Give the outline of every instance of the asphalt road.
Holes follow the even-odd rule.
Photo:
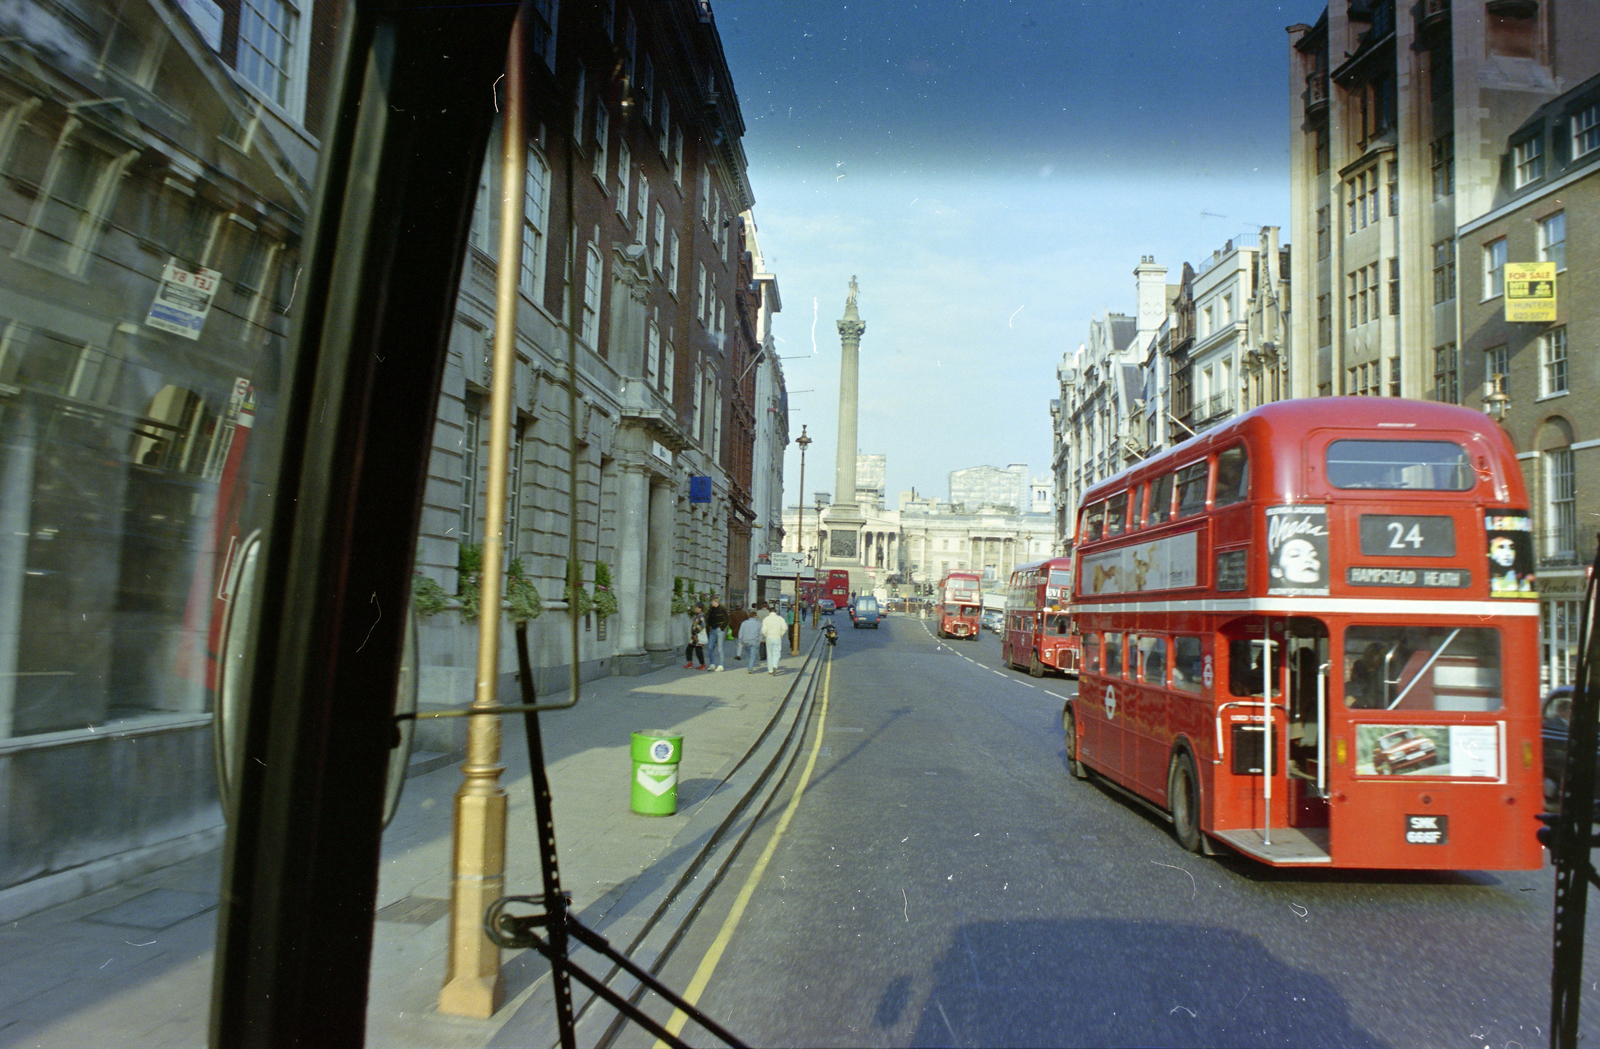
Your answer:
[[[749,846],[662,971],[668,984],[683,990],[703,975],[699,1005],[749,1044],[761,1046],[1081,1045],[1534,1047],[1547,1044],[1552,873],[1381,873],[1271,869],[1238,857],[1202,858],[1179,849],[1164,821],[1097,784],[1071,780],[1065,768],[1059,709],[1073,682],[1001,669],[998,637],[940,643],[919,620],[891,616],[879,630],[852,630],[843,616],[825,706],[815,711],[801,759]],[[1600,1045],[1600,920],[1590,917],[1584,1035]],[[819,735],[815,765],[789,820],[782,817]],[[617,1045],[650,1045],[654,1039],[634,1028]],[[715,1044],[691,1022],[683,1032],[692,1045]],[[748,878],[770,843],[770,861],[754,882]],[[749,905],[729,923],[742,890]]]

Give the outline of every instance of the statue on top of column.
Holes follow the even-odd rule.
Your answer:
[[[849,294],[847,300],[847,307],[857,305],[858,286],[856,276],[853,274],[849,284]]]

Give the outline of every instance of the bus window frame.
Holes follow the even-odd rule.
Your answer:
[[[1102,633],[1101,638],[1104,653],[1101,663],[1100,675],[1110,677],[1127,680],[1126,665],[1127,634],[1113,631]],[[1112,655],[1114,649],[1116,654],[1114,669]]]
[[[1152,527],[1175,519],[1173,504],[1173,496],[1175,489],[1175,471],[1169,471],[1151,481],[1147,514],[1147,524]],[[1158,498],[1164,503],[1158,518],[1156,510]]]
[[[1108,497],[1104,502],[1105,508],[1105,525],[1104,536],[1109,537],[1120,535],[1129,530],[1129,492],[1125,490]]]
[[[1241,440],[1221,450],[1216,454],[1215,488],[1211,503],[1214,509],[1229,506],[1248,501],[1250,490],[1250,466],[1248,446]],[[1242,458],[1239,468],[1238,484],[1224,492],[1224,459],[1237,452]]]
[[[1146,633],[1136,636],[1133,650],[1138,653],[1137,660],[1136,683],[1154,688],[1166,689],[1168,670],[1171,664],[1167,657],[1168,641],[1166,635]],[[1160,651],[1161,665],[1158,677],[1153,680],[1149,678],[1149,662],[1151,654]]]
[[[1170,662],[1170,687],[1175,691],[1198,696],[1203,691],[1204,659],[1204,643],[1202,638],[1197,635],[1172,635],[1172,658]],[[1196,663],[1196,672],[1192,678],[1186,672],[1183,676],[1184,683],[1180,683],[1180,677],[1177,671],[1181,658],[1179,650],[1181,642],[1193,642],[1194,648],[1193,657]]]
[[[1102,500],[1084,507],[1080,522],[1080,529],[1085,540],[1093,541],[1104,537],[1105,508],[1105,501]]]
[[[1175,498],[1174,519],[1182,519],[1204,514],[1207,510],[1209,502],[1210,459],[1200,459],[1185,465],[1174,471],[1174,488]],[[1192,504],[1184,500],[1188,492],[1193,490],[1198,484],[1199,495],[1198,500]],[[1194,475],[1197,470],[1198,476],[1185,476]]]

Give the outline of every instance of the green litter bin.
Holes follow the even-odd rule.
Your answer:
[[[631,808],[634,813],[657,816],[672,815],[676,812],[678,772],[682,749],[682,736],[662,731],[645,731],[631,733],[631,754],[633,770],[631,796]]]

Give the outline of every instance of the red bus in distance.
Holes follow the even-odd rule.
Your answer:
[[[826,572],[826,576],[823,581],[823,591],[822,596],[833,601],[836,608],[843,610],[848,606],[850,598],[850,574],[848,570],[840,569],[831,569]]]
[[[1094,772],[1170,814],[1179,843],[1198,852],[1221,843],[1267,864],[1420,869],[1539,869],[1544,858],[1532,831],[1541,803],[1538,624],[1532,530],[1522,472],[1508,437],[1486,416],[1454,405],[1347,396],[1264,405],[1090,488],[1080,502],[1072,610],[1083,647],[1079,694],[1063,707],[1069,766],[1079,778]]]
[[[946,575],[940,584],[940,607],[938,613],[936,633],[940,638],[963,638],[975,641],[979,635],[981,612],[981,575],[975,571],[954,571]]]
[[[1008,665],[1027,669],[1033,677],[1040,678],[1047,672],[1078,674],[1080,647],[1072,626],[1068,608],[1071,597],[1072,559],[1070,555],[1019,566],[1013,571],[1007,592],[1002,659]]]

